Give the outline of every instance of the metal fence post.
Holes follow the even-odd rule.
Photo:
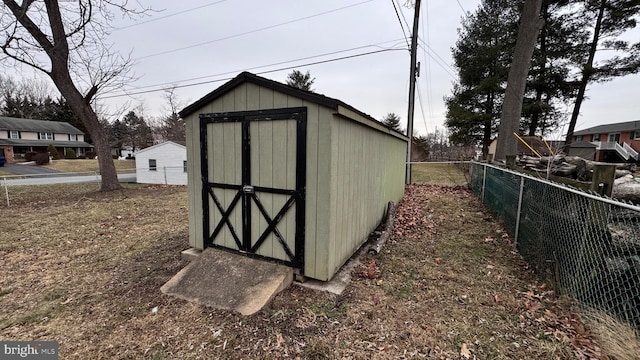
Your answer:
[[[6,177],[7,176],[3,177],[5,190],[6,199],[7,203],[7,207],[11,206],[10,205],[10,201],[8,191],[8,186]]]
[[[516,218],[516,222],[514,238],[514,246],[517,250],[519,232],[520,220],[521,211],[522,207],[523,192],[524,182],[524,177],[520,177],[520,185],[518,202]]]
[[[481,200],[483,204],[484,202],[485,188],[486,184],[487,166],[483,164],[483,177],[481,195]]]

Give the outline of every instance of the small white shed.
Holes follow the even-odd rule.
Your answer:
[[[138,183],[162,184],[177,185],[187,185],[187,163],[186,146],[170,141],[169,141],[137,151],[135,155],[136,167],[136,175]]]

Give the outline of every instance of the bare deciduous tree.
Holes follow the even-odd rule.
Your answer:
[[[185,104],[179,100],[175,92],[175,87],[165,90],[164,96],[168,104],[168,109],[169,114],[165,116],[161,125],[162,127],[162,133],[165,141],[184,142],[186,139],[185,122],[178,114],[179,108],[185,106]]]
[[[0,11],[0,46],[7,59],[14,60],[4,65],[16,67],[24,65],[37,69],[48,76],[76,114],[82,121],[94,142],[102,177],[101,190],[114,190],[120,188],[107,137],[91,104],[98,92],[106,88],[117,88],[125,84],[122,80],[130,76],[129,72],[131,61],[129,57],[123,57],[114,52],[103,41],[108,33],[108,24],[114,10],[129,15],[139,14],[145,11],[128,7],[127,0],[80,0],[72,2],[61,2],[57,0],[24,0],[20,3],[12,0],[3,0],[4,5]]]

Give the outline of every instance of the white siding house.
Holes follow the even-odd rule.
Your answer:
[[[136,167],[136,175],[138,183],[162,184],[177,185],[187,185],[186,147],[182,145],[169,141],[159,144],[137,151],[135,155]]]

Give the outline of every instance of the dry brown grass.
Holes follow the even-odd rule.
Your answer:
[[[55,160],[51,163],[44,165],[45,167],[62,172],[80,173],[83,172],[99,172],[98,160],[92,159],[75,159],[71,160],[65,159]],[[135,160],[114,160],[114,164],[117,170],[128,170],[135,169]]]
[[[630,326],[600,311],[592,310],[583,312],[588,324],[594,336],[603,349],[605,353],[609,354],[614,360],[637,360],[640,356],[640,334],[636,333]]]
[[[465,189],[411,185],[398,209],[398,227],[380,256],[362,259],[368,268],[355,270],[352,284],[339,296],[294,286],[281,293],[264,309],[251,317],[191,304],[160,294],[159,287],[187,264],[178,255],[187,246],[187,208],[185,187],[139,186],[109,193],[95,192],[95,184],[34,187],[23,194],[13,207],[1,210],[6,220],[0,240],[0,337],[5,340],[47,339],[60,341],[61,359],[205,359],[304,358],[390,359],[407,358],[464,359],[485,359],[574,359],[581,347],[549,324],[571,325],[572,314],[533,275],[513,249],[500,226],[484,212],[475,197]]]

